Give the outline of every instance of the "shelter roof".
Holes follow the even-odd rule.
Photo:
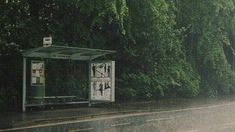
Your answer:
[[[40,47],[27,50],[23,51],[23,56],[26,57],[35,57],[44,58],[59,59],[63,59],[80,60],[92,60],[99,57],[109,54],[115,53],[117,51],[109,50],[94,49],[88,48],[71,47],[65,46],[59,46],[51,45],[53,46],[44,47]]]

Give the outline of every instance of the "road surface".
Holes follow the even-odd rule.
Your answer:
[[[72,118],[65,120],[52,121],[40,122],[26,126],[21,126],[13,128],[4,129],[0,129],[0,131],[25,131],[23,132],[32,131],[57,131],[80,132],[97,132],[134,132],[185,132],[235,132],[235,101],[226,101],[221,103],[209,104],[205,104],[197,107],[192,106],[181,108],[172,108],[163,110],[161,109],[155,109],[131,111],[124,111],[106,115],[97,115],[93,117],[87,117],[82,119]]]

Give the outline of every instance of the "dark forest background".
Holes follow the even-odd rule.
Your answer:
[[[127,100],[143,100],[158,99],[164,97],[190,97],[205,96],[214,97],[224,95],[233,94],[235,90],[234,54],[235,56],[235,0],[0,0],[0,110],[20,109],[21,105],[22,83],[22,50],[38,47],[42,46],[42,38],[47,35],[52,35],[53,39],[53,44],[59,45],[117,50],[116,54],[109,58],[116,61],[116,98],[118,101]],[[70,80],[56,79],[50,85],[62,86],[73,85],[86,91],[87,84],[73,76]],[[77,64],[58,62],[62,64],[62,68],[69,69]],[[64,73],[70,74],[71,70],[65,70],[54,77],[65,77]],[[72,73],[80,72],[73,67]],[[61,67],[52,67],[55,69],[61,69]]]

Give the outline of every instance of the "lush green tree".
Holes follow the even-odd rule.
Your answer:
[[[22,64],[21,66],[22,61],[20,52],[23,46],[24,48],[26,43],[28,43],[27,37],[27,32],[26,28],[29,20],[29,14],[28,5],[26,1],[15,1],[7,0],[0,2],[0,34],[0,83],[1,81],[0,88],[0,109],[12,109],[16,108],[17,104],[21,104],[21,91],[22,87],[21,82],[22,77],[21,70]]]
[[[216,0],[217,1],[211,0],[205,1],[201,0],[195,1],[190,1],[183,0],[177,1],[178,9],[178,26],[188,27],[187,34],[185,41],[186,54],[188,55],[188,59],[191,63],[196,71],[201,75],[201,92],[202,94],[206,93],[211,96],[222,94],[226,94],[234,92],[234,71],[230,68],[233,61],[233,49],[229,35],[229,33],[233,31],[234,23],[234,14],[235,8],[233,0],[224,0],[226,1]]]
[[[5,1],[1,1],[0,6],[0,27],[1,25],[0,34],[0,42],[1,50],[0,54],[1,58],[1,72],[0,70],[1,85],[0,89],[1,93],[0,104],[6,104],[5,106],[1,105],[2,108],[8,108],[6,106],[21,104],[21,98],[22,66],[21,51],[31,48],[41,46],[43,36],[52,35],[53,39],[53,44],[58,45],[67,45],[72,46],[120,50],[121,48],[120,42],[122,41],[125,35],[124,23],[127,12],[127,9],[124,0],[96,0],[92,1],[80,0],[73,0],[69,1],[59,0],[41,0],[37,1],[29,0],[20,0],[16,1],[12,0],[7,0]],[[72,76],[70,81],[61,81],[66,77],[70,78],[70,70],[62,70],[63,72],[56,74],[53,79],[47,80],[49,85],[53,87],[50,82],[57,80],[54,87],[56,86],[61,87],[61,91],[65,87],[77,86],[78,82],[83,87],[86,87],[86,90],[82,89],[87,92],[87,87]],[[63,69],[71,69],[70,63],[63,64],[62,62],[56,62],[64,65]],[[49,67],[54,62],[47,61]],[[61,68],[57,68],[58,71]],[[52,73],[49,70],[48,73]]]
[[[12,105],[21,104],[22,70],[22,62],[21,51],[27,49],[41,46],[43,36],[52,35],[53,39],[53,44],[60,45],[107,49],[112,49],[118,52],[111,57],[103,57],[107,59],[111,58],[117,60],[116,77],[117,84],[116,93],[118,99],[124,99],[128,98],[137,99],[150,99],[163,96],[185,96],[189,97],[196,96],[200,93],[212,96],[223,94],[229,94],[234,92],[235,81],[234,64],[235,33],[234,29],[235,25],[235,0],[173,0],[76,0],[16,0],[4,0],[0,2],[0,108],[8,108]],[[76,89],[72,89],[67,93],[74,93],[81,95],[87,92],[87,75],[82,76],[76,76],[87,73],[74,69],[77,63],[60,61],[55,62],[46,60],[48,64],[47,75],[49,75],[53,76],[46,81],[48,86],[59,89],[48,91],[49,94],[60,93],[64,92],[66,87],[78,88],[83,92],[77,93]],[[60,70],[62,72],[52,75],[56,70]],[[55,63],[60,64],[58,67],[52,67]],[[75,72],[75,76],[70,75]]]
[[[191,66],[186,62],[185,58],[185,54],[183,53],[181,39],[182,39],[181,34],[182,29],[178,30],[176,27],[175,16],[175,9],[171,2],[169,5],[165,0],[127,0],[127,3],[129,11],[129,26],[128,30],[129,36],[129,40],[125,47],[126,55],[125,62],[126,60],[125,68],[125,72],[123,72],[123,80],[121,84],[124,84],[127,88],[120,92],[127,96],[130,96],[148,98],[162,96],[166,94],[188,96],[196,96],[199,91],[199,76],[196,74],[192,74],[193,72]]]

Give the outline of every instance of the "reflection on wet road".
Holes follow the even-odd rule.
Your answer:
[[[133,113],[126,113],[111,115],[105,115],[83,119],[76,120],[76,119],[66,121],[58,122],[51,122],[39,124],[35,124],[30,126],[25,127],[8,129],[8,131],[59,131],[82,132],[87,131],[110,132],[134,132],[158,132],[156,131],[167,132],[202,132],[219,131],[217,132],[226,131],[231,132],[235,131],[235,113],[234,115],[235,107],[235,101],[231,101],[218,104],[212,104],[204,106],[198,107],[191,107],[179,109],[172,109],[160,111],[156,109],[152,110],[137,111]]]

